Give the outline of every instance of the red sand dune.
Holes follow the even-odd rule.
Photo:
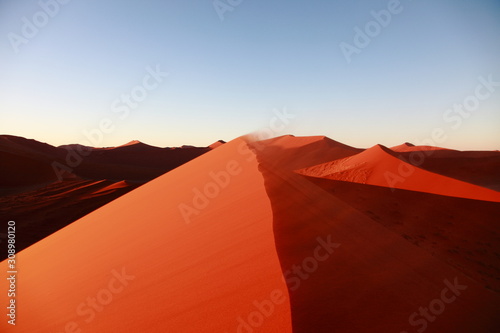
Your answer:
[[[226,142],[222,140],[219,140],[217,141],[212,144],[208,146],[209,148],[214,149],[226,143]]]
[[[450,196],[500,202],[500,192],[495,191],[427,171],[407,163],[394,156],[392,151],[382,145],[376,145],[371,148],[353,156],[302,169],[299,173],[308,176],[382,186]]]
[[[7,196],[0,196],[0,220],[7,221],[14,219],[17,221],[16,230],[19,236],[16,241],[16,249],[19,251],[37,242],[100,207],[141,185],[137,183],[129,183],[119,182],[76,179],[56,182],[41,188]],[[2,259],[7,257],[6,248],[2,245],[2,251],[0,255]]]
[[[11,188],[14,193],[18,187],[23,189],[30,186],[47,183],[57,180],[53,170],[49,163],[37,159],[14,154],[7,152],[0,151],[0,171],[1,169],[0,181],[4,189]]]
[[[500,168],[500,153],[497,151],[459,151],[440,148],[434,149],[428,149],[396,149],[395,156],[404,161],[429,171],[460,180],[495,190],[500,191],[500,174],[498,171]]]
[[[26,138],[8,135],[0,135],[0,146],[1,150],[13,153],[18,153],[24,156],[28,155],[43,156],[47,156],[62,155],[63,151],[46,143],[42,143],[32,139],[26,139]]]
[[[117,181],[123,180],[140,181],[148,181],[193,159],[213,149],[209,147],[175,148],[159,148],[142,143],[136,140],[122,146],[106,148],[93,148],[75,144],[58,147],[19,137],[7,135],[0,135],[0,187],[1,185],[0,195],[19,193],[25,190],[32,190],[60,180],[54,168],[54,162],[58,165],[57,170],[63,170],[64,178],[69,179],[81,178],[98,180],[107,179]]]
[[[421,145],[423,146],[416,146],[407,142],[400,145],[389,148],[391,150],[398,153],[425,152],[425,157],[444,158],[456,158],[460,157],[467,158],[478,158],[487,157],[500,156],[500,151],[462,151],[450,149],[440,147]]]
[[[410,143],[407,142],[400,145],[392,147],[390,149],[395,152],[410,152],[425,151],[427,152],[432,151],[433,153],[436,151],[442,151],[440,150],[447,151],[454,151],[449,149],[439,147],[431,146],[416,146]]]
[[[362,149],[354,148],[333,140],[324,136],[298,137],[291,135],[287,135],[258,142],[254,142],[255,149],[262,154],[273,156],[271,160],[274,166],[291,170],[299,169],[356,154],[362,151]],[[274,154],[274,150],[279,151],[279,154]]]
[[[75,144],[58,147],[19,137],[0,134],[0,219],[7,221],[14,217],[23,222],[18,227],[23,236],[17,239],[17,250],[23,249],[47,236],[79,218],[142,184],[213,149],[208,147],[176,148],[160,148],[133,141],[123,146],[107,148],[93,148]],[[7,251],[1,251],[0,260],[7,256]],[[61,182],[57,173],[61,171],[63,181]],[[55,162],[58,166],[57,171],[53,167]],[[3,229],[0,233],[0,241],[3,234]],[[82,155],[82,151],[91,153]]]
[[[129,151],[127,152],[134,151],[136,152],[141,151],[152,151],[150,150],[157,151],[164,149],[159,147],[149,145],[137,140],[133,140],[123,145],[122,145],[114,147],[98,148],[100,150],[110,150]]]
[[[274,230],[278,252],[284,272],[300,262],[305,267],[306,258],[311,255],[316,238],[332,234],[333,241],[340,244],[328,260],[318,263],[318,269],[310,274],[306,274],[298,287],[296,281],[289,284],[291,301],[292,320],[294,332],[399,332],[403,330],[414,331],[408,320],[410,314],[434,300],[442,292],[444,279],[457,279],[467,285],[470,293],[457,303],[447,307],[436,322],[429,324],[427,332],[488,332],[498,326],[495,319],[499,303],[498,296],[484,289],[483,285],[469,278],[446,263],[417,247],[336,198],[327,194],[310,182],[293,173],[267,166],[274,162],[263,159],[261,164],[274,214]]]
[[[129,142],[125,144],[124,144],[117,147],[122,147],[134,145],[135,147],[135,145],[146,146],[150,146],[145,144],[144,144],[138,140],[133,140]]]
[[[500,217],[500,204],[495,202],[466,199],[398,189],[393,192],[390,188],[321,178],[307,177],[307,179],[363,213],[415,245],[424,249],[428,252],[483,284],[485,288],[500,292],[500,282],[498,275],[500,264],[498,215]]]
[[[291,326],[286,285],[283,280],[274,242],[272,211],[256,160],[246,161],[252,156],[248,150],[246,156],[237,152],[243,140],[236,140],[213,151],[142,186],[92,213],[21,252],[18,259],[23,266],[23,293],[19,294],[18,323],[14,330],[21,332],[63,332],[67,324],[73,321],[85,332],[235,332],[240,324],[238,317],[246,319],[256,308],[255,302],[261,303],[271,299],[277,300],[273,313],[262,325],[262,330],[270,332],[291,332]],[[94,310],[95,318],[85,313],[78,315],[78,305],[107,287],[114,269],[134,277],[101,313]],[[194,189],[203,189],[204,185],[214,182],[210,173],[231,172],[230,181],[206,207],[191,217],[189,225],[179,211],[179,204],[193,205]],[[8,326],[5,321],[0,321],[0,330],[7,330]],[[0,284],[0,288],[7,288],[5,279]],[[0,267],[6,269],[4,260]],[[30,320],[20,320],[29,316]]]
[[[211,332],[348,333],[427,332],[482,333],[499,331],[500,295],[488,283],[488,275],[498,271],[499,242],[491,243],[500,233],[499,227],[490,220],[499,206],[498,202],[471,200],[404,190],[404,202],[399,202],[388,187],[377,187],[378,191],[343,188],[348,194],[343,198],[333,180],[303,176],[292,170],[350,156],[353,168],[368,167],[367,179],[378,171],[377,162],[388,168],[401,161],[379,146],[362,152],[323,137],[301,138],[287,136],[263,142],[247,142],[242,139],[233,140],[165,174],[98,209],[21,252],[16,256],[23,276],[19,288],[16,328],[0,320],[0,331],[17,332],[151,332]],[[431,209],[423,223],[408,210],[420,208],[406,201],[418,200],[432,206],[431,196],[439,198],[448,212],[457,203],[474,218],[469,209],[487,209],[477,217],[488,217],[488,221],[449,218],[441,222]],[[476,271],[481,263],[464,261],[448,262],[455,255],[446,251],[470,233],[474,232],[471,239],[490,242],[486,249],[469,245],[457,250],[484,250],[473,257],[490,266],[484,274]],[[444,182],[462,190],[462,183],[424,170],[414,171],[421,181]],[[400,227],[387,204],[398,212],[397,203],[405,216]],[[309,171],[338,171],[341,166],[329,163],[327,167],[311,167]],[[429,244],[416,243],[414,237],[421,234]],[[0,289],[7,290],[7,279],[0,280]],[[7,271],[7,261],[2,261],[0,269]],[[441,230],[448,239],[438,237]],[[350,182],[354,186],[370,186]],[[424,316],[423,307],[430,308]],[[460,225],[446,225],[457,221]]]
[[[64,150],[42,143],[20,137],[5,135],[0,135],[0,195],[11,193],[16,193],[36,188],[37,185],[45,185],[57,180],[50,163],[54,160],[64,158]]]

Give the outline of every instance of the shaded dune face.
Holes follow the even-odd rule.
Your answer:
[[[438,195],[398,189],[394,190],[385,187],[309,177],[305,178],[321,188],[412,243],[452,266],[483,285],[487,289],[500,293],[500,282],[497,277],[500,270],[500,237],[498,219],[500,215],[500,203]]]
[[[497,293],[492,293],[495,273],[499,266],[491,248],[483,263],[471,263],[463,268],[464,262],[449,263],[449,250],[473,228],[479,233],[474,241],[488,239],[487,234],[500,229],[491,223],[498,212],[499,204],[448,197],[442,197],[450,211],[454,204],[473,203],[462,206],[464,211],[473,208],[487,208],[484,214],[489,220],[490,229],[484,233],[484,225],[464,227],[461,223],[471,223],[465,218],[458,220],[456,225],[444,231],[456,234],[451,242],[445,242],[441,239],[429,239],[441,252],[435,255],[436,249],[421,245],[406,237],[409,229],[413,237],[434,232],[451,221],[442,222],[431,212],[422,212],[423,223],[411,219],[387,218],[380,212],[386,212],[386,204],[393,204],[391,195],[398,197],[390,188],[375,187],[385,190],[369,193],[356,203],[358,191],[348,190],[347,186],[370,186],[346,182],[335,193],[335,181],[301,176],[279,166],[275,156],[281,156],[279,146],[268,150],[259,146],[254,147],[258,157],[260,170],[264,177],[267,191],[273,210],[274,235],[281,266],[289,290],[293,332],[411,332],[424,328],[429,332],[488,332],[499,328],[496,316],[500,300]],[[410,325],[409,316],[435,300],[446,286],[444,282],[456,279],[467,286],[468,295],[461,295],[461,301],[447,307],[435,322],[425,321],[418,315]],[[397,190],[410,193],[404,200],[412,200],[421,196],[420,202],[432,202],[432,195],[418,192]],[[408,203],[408,207],[401,207],[402,214],[414,212],[418,205]],[[495,265],[485,274],[481,272],[481,265]],[[406,229],[397,229],[398,222],[406,224]],[[369,208],[380,214],[378,222]],[[489,234],[490,241],[495,241],[496,236]],[[433,229],[434,222],[442,224]],[[351,192],[344,198],[344,191]]]
[[[58,180],[49,164],[45,161],[0,151],[0,170],[2,171],[0,177],[0,183],[4,187],[14,188],[17,187],[28,187],[34,184],[40,184],[52,182]]]

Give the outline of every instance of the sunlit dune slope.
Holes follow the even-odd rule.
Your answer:
[[[213,149],[209,147],[161,148],[134,141],[119,147],[101,148],[94,148],[76,144],[65,145],[56,147],[30,139],[8,135],[0,135],[0,219],[7,221],[13,219],[18,220],[17,228],[23,235],[17,239],[17,250],[23,249],[131,190]],[[0,260],[7,256],[6,242],[1,241],[6,237],[5,230],[0,230]]]
[[[224,145],[146,184],[88,215],[20,253],[17,260],[22,267],[22,289],[19,293],[18,323],[15,332],[63,332],[66,325],[76,325],[85,332],[235,332],[256,308],[273,300],[272,315],[262,323],[261,330],[268,332],[292,332],[288,297],[274,243],[272,210],[256,160],[240,138]],[[88,298],[102,296],[112,289],[112,300],[98,311],[87,305]],[[121,287],[114,276],[123,272],[128,278]],[[9,329],[5,321],[0,321],[0,332]],[[0,284],[0,288],[7,288],[5,278]],[[5,271],[7,266],[5,260],[0,266]]]

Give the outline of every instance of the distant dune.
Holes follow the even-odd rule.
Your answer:
[[[348,146],[324,136],[302,137],[297,137],[289,135],[279,137],[259,142],[253,144],[258,148],[263,147],[261,154],[266,153],[264,154],[274,157],[270,160],[274,166],[291,170],[298,169],[357,154],[363,150]]]
[[[429,146],[416,146],[410,143],[406,142],[405,143],[397,146],[391,147],[390,149],[395,152],[427,152],[429,156],[432,153],[428,153],[430,152],[434,153],[436,151],[455,151],[448,149],[439,147]]]
[[[214,144],[209,145],[209,148],[213,149],[218,147],[226,143],[226,142],[222,140],[219,140],[213,143]]]
[[[304,175],[335,180],[339,180],[365,184],[423,192],[457,197],[500,202],[500,192],[488,189],[424,170],[397,158],[392,150],[380,145],[376,145],[354,156],[336,160],[300,170],[299,173]]]
[[[500,227],[497,220],[500,215],[500,192],[453,177],[451,161],[438,173],[405,161],[405,153],[443,150],[430,147],[413,148],[407,144],[393,150],[378,144],[368,149],[358,149],[324,137],[297,137],[288,135],[264,141],[243,137],[224,143],[139,187],[130,180],[71,180],[37,190],[54,199],[51,203],[70,213],[72,203],[85,202],[135,188],[23,250],[16,256],[22,271],[15,330],[0,320],[0,331],[37,332],[171,332],[388,333],[432,332],[487,333],[499,331],[500,285]],[[111,151],[121,151],[123,160],[136,161],[123,150],[134,146],[140,151],[154,151],[138,143],[106,150],[106,154],[93,161],[105,163]],[[387,181],[387,173],[405,178],[395,186]],[[469,153],[460,159],[490,158],[494,155]],[[7,210],[3,218],[15,219],[20,227],[24,220]],[[7,279],[0,280],[0,289],[8,290]],[[2,261],[0,269],[7,271],[7,261]]]
[[[413,149],[400,149],[390,148],[396,152],[395,156],[402,160],[429,171],[484,187],[498,191],[500,191],[500,171],[500,151],[459,151],[434,147],[417,147]]]
[[[136,140],[121,146],[105,148],[95,148],[78,145],[65,145],[57,147],[24,138],[6,135],[0,135],[0,152],[3,156],[0,166],[0,183],[2,187],[1,194],[16,193],[20,185],[31,185],[32,189],[60,180],[52,164],[57,163],[58,170],[71,169],[62,178],[71,178],[78,177],[88,179],[104,179],[116,181],[127,180],[142,182],[148,181],[186,162],[213,149],[209,147],[175,148],[159,148],[142,143]]]

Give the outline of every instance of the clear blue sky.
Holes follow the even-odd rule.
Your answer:
[[[480,76],[500,83],[500,1],[442,0],[402,0],[386,26],[373,31],[370,43],[347,61],[340,46],[342,42],[355,46],[355,27],[377,29],[371,11],[387,10],[392,1],[313,0],[305,1],[221,0],[222,5],[236,4],[220,18],[211,0],[123,1],[72,0],[55,10],[53,5],[47,5],[53,17],[46,14],[38,1],[0,1],[0,133],[29,137],[55,145],[86,142],[82,131],[96,129],[101,119],[109,118],[114,130],[104,133],[99,146],[114,146],[136,139],[158,146],[173,146],[185,144],[207,145],[218,139],[228,140],[269,125],[274,109],[287,110],[295,116],[285,130],[275,134],[325,135],[350,145],[368,147],[378,143],[390,146],[430,138],[433,128],[442,128],[447,138],[439,145],[459,149],[500,149],[500,87],[496,87],[465,118],[454,112],[447,115],[455,120],[443,120],[446,110],[474,95]],[[169,75],[122,120],[113,110],[113,102],[142,84],[148,66],[154,69],[157,65]],[[36,35],[26,27],[26,22],[40,26]],[[49,4],[57,0],[40,0]]]

